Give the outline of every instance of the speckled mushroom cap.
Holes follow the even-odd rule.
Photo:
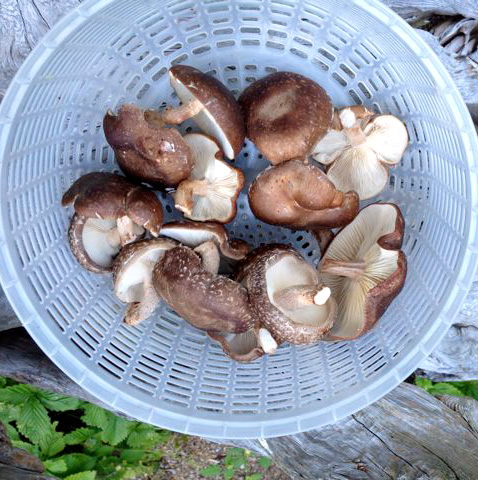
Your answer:
[[[297,229],[334,228],[348,224],[357,215],[359,204],[358,195],[354,192],[343,193],[338,191],[327,177],[318,167],[296,160],[292,160],[283,164],[264,170],[252,183],[248,194],[250,206],[256,217],[267,223]]]
[[[220,332],[242,333],[248,330],[254,323],[254,315],[249,303],[248,295],[246,289],[237,282],[226,277],[205,271],[197,254],[189,248],[184,246],[178,246],[166,252],[156,265],[153,272],[153,284],[158,294],[185,320],[199,329]]]
[[[76,213],[87,218],[116,219],[127,215],[135,223],[150,231],[154,235],[158,234],[163,222],[163,211],[161,203],[155,194],[147,188],[133,183],[119,175],[103,172],[93,172],[80,177],[64,194],[62,198],[62,206],[67,206],[72,204]]]
[[[332,326],[336,315],[336,301],[331,297],[322,305],[312,304],[293,310],[286,310],[275,302],[275,293],[294,287],[309,286],[320,289],[316,270],[303,259],[292,247],[270,245],[262,248],[259,252],[252,252],[244,261],[243,267],[239,275],[248,291],[251,304],[262,325],[269,331],[277,343],[286,342],[297,344],[307,344],[316,342],[325,336]]]
[[[138,181],[147,183],[158,188],[175,186],[189,175],[193,166],[193,158],[189,147],[176,129],[154,125],[146,120],[144,111],[135,105],[122,105],[119,110],[117,116],[109,112],[104,117],[103,126],[106,139],[114,150],[118,164],[126,175]]]
[[[304,158],[308,156],[314,146],[327,132],[331,126],[333,114],[333,106],[325,90],[312,80],[298,74],[290,72],[278,72],[269,75],[255,82],[243,91],[239,99],[244,115],[247,137],[250,138],[272,164],[276,165],[294,158]]]
[[[407,263],[404,253],[400,249],[402,244],[404,228],[404,220],[400,210],[396,205],[388,203],[376,203],[368,206],[361,210],[354,221],[339,231],[326,250],[319,265],[319,280],[330,288],[338,303],[338,312],[337,319],[327,338],[331,340],[349,340],[357,338],[371,329],[401,290],[404,284],[407,270]]]
[[[244,121],[240,108],[231,92],[217,79],[193,67],[185,65],[178,65],[171,68],[169,72],[171,85],[183,103],[197,98],[205,108],[192,118],[202,131],[216,139],[219,143],[226,157],[231,159],[238,155],[244,143],[245,135]]]

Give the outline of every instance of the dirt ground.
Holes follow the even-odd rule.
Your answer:
[[[200,476],[200,471],[205,467],[212,464],[223,466],[226,453],[229,447],[208,442],[200,438],[181,435],[174,435],[170,441],[165,445],[161,447],[163,454],[160,470],[150,480],[199,480],[206,477]],[[247,466],[247,473],[243,470],[238,470],[232,480],[244,480],[246,475],[251,475],[255,473],[262,473],[262,480],[290,480],[290,476],[285,473],[277,467],[273,465],[267,469],[262,468],[259,464],[259,457],[251,453],[248,457]],[[211,478],[224,479],[223,475]]]

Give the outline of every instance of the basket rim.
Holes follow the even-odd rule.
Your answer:
[[[64,346],[55,341],[55,335],[46,328],[25,294],[23,286],[15,271],[12,259],[16,254],[5,228],[8,222],[5,201],[0,207],[0,280],[6,296],[23,325],[45,354],[68,376],[88,392],[115,410],[142,421],[179,432],[217,439],[267,438],[298,433],[339,421],[378,400],[409,376],[439,343],[457,315],[474,278],[478,260],[478,141],[469,112],[451,77],[437,56],[420,36],[401,18],[378,0],[349,0],[383,24],[387,24],[420,58],[432,78],[443,91],[459,127],[461,139],[467,147],[470,205],[466,249],[456,269],[457,275],[456,281],[425,338],[415,345],[385,373],[380,373],[369,385],[365,393],[361,388],[339,402],[325,401],[319,409],[302,413],[297,409],[278,414],[242,415],[235,420],[232,414],[224,421],[224,414],[201,414],[201,418],[189,416],[170,406],[162,408],[159,402],[149,397],[134,396],[121,391],[107,377],[91,371]],[[43,38],[29,55],[11,82],[0,106],[0,170],[5,178],[5,151],[15,113],[38,70],[67,36],[73,32],[93,15],[116,0],[88,0],[61,19]],[[4,194],[0,184],[0,197]]]

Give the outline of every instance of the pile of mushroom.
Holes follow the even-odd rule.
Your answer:
[[[115,113],[108,111],[103,120],[104,133],[125,176],[101,172],[88,173],[74,182],[62,197],[62,206],[74,206],[68,234],[70,248],[77,261],[92,273],[112,273],[113,292],[126,305],[124,320],[131,327],[149,319],[163,301],[193,327],[203,330],[233,361],[251,362],[266,354],[273,354],[282,343],[301,345],[322,341],[353,340],[371,329],[404,285],[407,267],[402,245],[404,221],[398,205],[377,202],[359,210],[359,203],[378,194],[387,187],[389,169],[400,162],[409,140],[405,125],[393,115],[377,115],[361,105],[335,109],[324,89],[313,80],[292,72],[277,72],[258,80],[245,89],[238,101],[220,81],[190,66],[178,65],[169,69],[170,84],[181,104],[161,111],[125,104]],[[224,224],[231,222],[237,215],[237,200],[246,183],[243,171],[229,163],[242,149],[246,134],[272,165],[251,181],[248,192],[249,205],[255,217],[267,223],[296,230],[310,230],[317,239],[322,257],[316,269],[289,245],[272,244],[253,249],[242,240],[231,239]],[[142,183],[172,195],[177,213],[189,220],[164,223],[162,205],[156,193]],[[200,131],[182,136],[180,125],[190,118]]]

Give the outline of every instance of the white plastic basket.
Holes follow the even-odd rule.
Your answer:
[[[441,63],[412,29],[378,1],[206,0],[202,2],[129,0],[90,0],[60,22],[33,51],[13,81],[0,109],[1,208],[0,213],[0,274],[3,287],[21,321],[45,353],[71,378],[111,407],[144,421],[177,431],[217,438],[271,437],[303,431],[339,420],[378,399],[409,375],[439,342],[460,306],[473,277],[477,260],[477,186],[478,144],[466,107]],[[60,207],[61,194],[76,178],[89,171],[116,169],[113,152],[106,144],[101,127],[104,111],[126,101],[152,107],[175,101],[167,77],[167,68],[182,61],[217,76],[236,94],[261,75],[277,70],[290,70],[307,75],[325,87],[337,106],[361,103],[399,116],[406,124],[412,141],[399,167],[391,171],[390,186],[379,198],[400,205],[407,223],[404,248],[410,268],[404,289],[372,332],[354,342],[323,343],[304,347],[282,346],[276,354],[243,366],[231,361],[201,332],[191,328],[163,304],[153,318],[134,328],[121,323],[124,306],[111,294],[111,278],[90,274],[80,268],[69,252],[66,235],[70,212]],[[317,262],[317,243],[306,233],[271,227],[253,219],[244,193],[240,196],[238,214],[229,229],[232,234],[255,245],[275,241],[294,244],[309,261]],[[267,164],[249,142],[236,160],[249,182]],[[163,197],[169,218],[176,218],[170,199]]]

